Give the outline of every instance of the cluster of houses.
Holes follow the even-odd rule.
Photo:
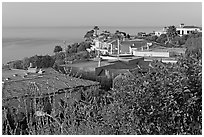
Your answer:
[[[91,76],[97,78],[103,76],[105,76],[113,78],[122,72],[126,73],[130,69],[135,68],[139,66],[148,67],[150,62],[154,60],[158,60],[167,63],[177,63],[177,55],[185,54],[185,48],[171,48],[165,47],[158,43],[154,42],[150,42],[144,39],[125,38],[124,36],[120,39],[109,36],[108,38],[104,39],[98,35],[99,36],[94,38],[92,46],[90,50],[95,51],[98,55],[98,60],[92,60],[85,62],[70,64],[62,66],[69,68],[70,72],[75,73],[82,75],[86,74],[85,78]],[[182,23],[180,27],[176,28],[180,36],[187,34],[192,33],[192,31],[198,31],[198,32],[202,31],[201,28],[193,26],[185,26]],[[162,32],[155,32],[154,36],[157,35],[166,34],[167,28],[165,27]]]
[[[179,36],[187,35],[192,33],[196,31],[198,32],[202,32],[202,28],[197,26],[186,26],[185,24],[181,23],[179,27],[176,27],[176,30]],[[169,28],[165,27],[164,26],[163,30],[159,31],[155,31],[155,35],[158,36],[160,36],[162,34],[166,34],[167,33],[167,29]]]
[[[178,49],[180,50],[176,49],[162,47],[159,43],[153,42],[149,42],[143,39],[123,39],[119,41],[118,39],[110,39],[105,41],[100,39],[96,37],[93,41],[94,44],[92,45],[91,50],[95,50],[96,51],[102,55],[117,56],[130,55],[142,57],[158,57],[169,58],[173,56],[171,55],[176,55],[180,54],[185,53],[185,49],[184,48]],[[189,34],[195,31],[200,32],[202,32],[202,29],[200,27],[192,26],[186,26],[183,24],[181,24],[179,28],[178,26],[176,29],[179,35],[180,36],[184,35]],[[153,34],[159,36],[162,34],[166,34],[167,32],[167,27],[166,27],[161,31],[157,31]]]

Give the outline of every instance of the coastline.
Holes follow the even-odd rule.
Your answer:
[[[51,55],[53,54],[53,50],[56,45],[62,45],[64,40],[69,44],[82,42],[85,39],[83,38],[87,31],[88,31],[94,28],[90,26],[75,26],[71,27],[67,26],[65,27],[3,27],[2,32],[2,63],[4,64],[10,61],[18,59],[23,59],[24,57],[28,57],[36,55]],[[148,26],[145,27],[141,26],[126,26],[128,27],[122,26],[101,26],[99,31],[107,30],[111,32],[115,32],[117,30],[123,31],[132,35],[136,35],[137,33],[141,31],[146,32],[151,32],[160,28],[156,27]]]

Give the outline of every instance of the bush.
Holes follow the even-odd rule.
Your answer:
[[[23,61],[21,60],[15,60],[17,61],[13,61],[6,63],[9,64],[9,67],[15,69],[23,69]]]
[[[58,53],[58,52],[62,51],[62,47],[60,46],[55,46],[54,51],[54,53]]]
[[[114,100],[115,100],[114,105],[115,118],[119,116],[119,118],[113,119],[111,124],[115,126],[115,132],[117,128],[117,133],[132,134],[166,134],[170,135],[179,134],[202,134],[202,98],[201,65],[199,65],[199,61],[197,56],[192,56],[188,58],[183,58],[177,63],[179,64],[167,66],[157,62],[153,65],[154,67],[152,71],[147,71],[147,74],[136,75],[135,79],[130,79],[128,84],[121,86],[120,90],[116,90]],[[126,124],[131,126],[124,127]]]

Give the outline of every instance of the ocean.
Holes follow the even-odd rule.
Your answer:
[[[62,41],[66,41],[67,44],[71,44],[77,42],[81,42],[85,39],[83,38],[87,31],[88,31],[94,28],[92,27],[85,26],[82,26],[78,27],[3,27],[2,30],[2,63],[4,64],[10,61],[15,60],[22,59],[26,57],[30,57],[36,55],[53,55],[54,46],[59,45],[63,48],[66,48]],[[113,34],[116,30],[123,31],[132,35],[136,35],[139,32],[144,32],[149,33],[155,31],[161,30],[163,28],[161,27],[118,27],[102,26],[101,28],[99,25],[99,29],[100,28],[99,33],[105,30],[109,31]]]

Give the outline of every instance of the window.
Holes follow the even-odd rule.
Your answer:
[[[187,31],[187,34],[191,33],[189,32],[191,31]]]

